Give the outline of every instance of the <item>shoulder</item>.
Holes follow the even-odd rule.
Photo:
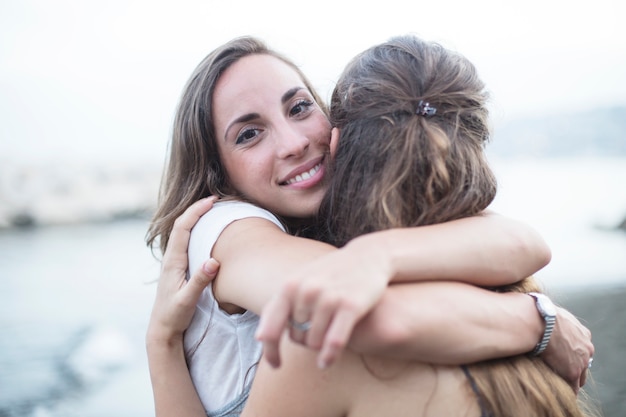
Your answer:
[[[316,366],[317,353],[305,347],[296,345],[285,337],[280,344],[281,356],[281,368],[273,369],[263,359],[259,366],[243,417],[253,414],[251,410],[265,416],[291,415],[308,416],[331,415],[345,415],[349,414],[352,395],[358,395],[359,386],[349,378],[360,364],[352,358],[357,356],[346,350],[337,362],[332,367],[322,370]],[[347,386],[346,381],[352,382]]]
[[[247,219],[262,219],[270,222],[274,224],[280,232],[285,232],[285,228],[276,216],[270,212],[255,205],[249,203],[238,201],[217,201],[207,213],[203,215],[192,229],[189,244],[189,264],[190,270],[194,270],[200,266],[210,256],[217,241],[227,227],[240,220]]]
[[[231,223],[237,220],[252,217],[262,218],[270,221],[274,223],[284,231],[285,228],[277,217],[269,211],[250,203],[239,201],[219,201],[214,204],[213,208],[201,217],[194,229],[217,228],[223,229]]]
[[[259,218],[267,220],[275,224],[281,231],[285,231],[285,228],[277,217],[270,212],[255,205],[249,203],[238,201],[217,201],[209,211],[202,216],[192,230],[191,234],[190,247],[196,246],[199,242],[201,246],[209,245],[211,248],[222,232],[231,224],[239,220],[250,218]]]

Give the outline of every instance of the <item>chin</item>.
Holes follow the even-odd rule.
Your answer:
[[[290,223],[310,223],[316,218],[318,211],[319,207],[319,203],[316,203],[309,206],[304,206],[294,207],[293,210],[285,211],[284,209],[276,212],[279,216],[290,220]]]

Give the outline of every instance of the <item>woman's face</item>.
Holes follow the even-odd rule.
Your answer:
[[[278,215],[296,218],[307,218],[316,214],[326,189],[325,177],[330,135],[330,124],[326,116],[317,104],[296,71],[277,58],[267,55],[251,55],[236,61],[220,78],[213,93],[213,114],[217,146],[230,184],[240,193],[252,201]]]

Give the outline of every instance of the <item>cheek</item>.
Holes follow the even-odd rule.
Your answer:
[[[328,147],[330,143],[331,133],[331,124],[324,115],[320,115],[312,127],[313,130],[312,135],[316,142],[317,143],[323,146]]]
[[[264,152],[258,152],[250,151],[236,157],[231,157],[228,161],[224,161],[224,165],[231,183],[238,191],[245,194],[249,194],[259,187],[265,179],[271,180],[272,172],[271,159]]]

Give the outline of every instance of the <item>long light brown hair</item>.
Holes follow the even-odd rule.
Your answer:
[[[292,62],[282,55],[270,49],[261,40],[251,37],[240,37],[232,40],[216,49],[203,59],[193,72],[184,89],[178,105],[175,117],[167,164],[161,182],[158,206],[150,224],[146,239],[148,245],[154,247],[158,241],[161,252],[165,251],[175,219],[194,202],[209,195],[246,199],[228,184],[228,177],[219,156],[216,142],[213,115],[213,95],[215,87],[222,74],[237,61],[249,55],[262,54],[278,58],[296,71],[322,110],[326,111],[325,105],[301,70]]]
[[[413,38],[399,38],[383,46],[371,49],[356,57],[346,68],[333,93],[331,103],[331,123],[341,129],[330,190],[322,207],[322,218],[327,221],[330,241],[340,246],[359,234],[390,228],[424,225],[443,222],[480,213],[491,203],[496,193],[496,179],[485,159],[483,147],[490,134],[486,104],[488,96],[471,63],[437,45],[422,43]],[[416,115],[420,102],[436,107],[436,115],[427,117]]]
[[[348,66],[340,78],[332,96],[330,111],[332,124],[341,130],[330,189],[322,204],[320,213],[325,225],[323,238],[339,247],[360,234],[391,228],[427,225],[479,214],[492,202],[496,193],[496,180],[484,156],[484,147],[490,137],[487,106],[488,94],[473,64],[462,56],[434,43],[429,43],[412,36],[403,36],[374,47],[357,56]],[[522,355],[511,358],[478,363],[468,367],[481,393],[483,403],[493,416],[531,416],[580,417],[584,415],[570,386],[547,366],[540,358]],[[532,277],[500,290],[525,292],[540,289]],[[437,109],[434,115],[420,114],[426,105]]]

